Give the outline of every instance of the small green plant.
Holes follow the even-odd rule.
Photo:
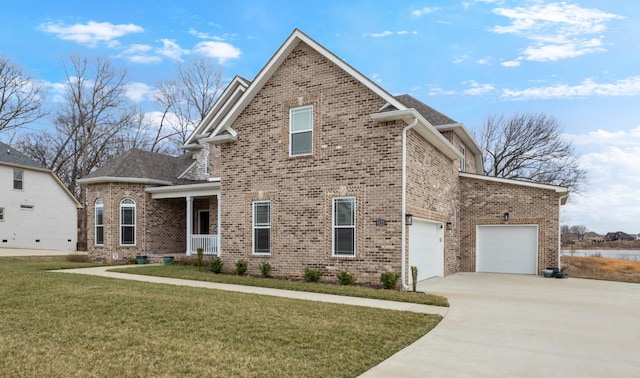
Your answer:
[[[201,248],[197,248],[197,265],[199,270],[201,269],[204,255],[204,250]]]
[[[416,292],[417,290],[418,270],[419,269],[415,266],[411,266],[412,282],[412,286],[413,292]]]
[[[240,276],[245,274],[248,268],[248,262],[245,260],[241,259],[236,262],[235,274]]]
[[[400,276],[400,274],[392,272],[383,272],[381,275],[380,279],[383,285],[384,289],[395,289],[397,284],[397,282]]]
[[[265,263],[259,264],[259,268],[263,277],[268,278],[271,276],[271,265],[267,262]]]
[[[304,280],[307,282],[318,282],[323,274],[321,271],[314,269],[309,268],[305,268],[304,275]]]
[[[355,280],[354,276],[347,271],[346,270],[342,270],[341,272],[336,275],[337,278],[341,285],[349,285],[356,281]]]
[[[211,272],[218,274],[222,272],[223,267],[224,263],[223,263],[221,258],[217,256],[215,256],[215,257],[211,259],[209,266]]]

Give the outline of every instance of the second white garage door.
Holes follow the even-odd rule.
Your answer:
[[[444,256],[443,238],[444,236],[442,223],[432,222],[420,219],[413,218],[413,223],[409,228],[409,265],[418,267],[418,281],[437,276],[443,276]]]
[[[537,225],[492,225],[490,226],[477,226],[476,243],[476,272],[483,272],[510,273],[523,274],[537,274],[538,229]]]

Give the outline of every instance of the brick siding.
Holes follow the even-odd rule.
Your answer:
[[[476,225],[525,225],[534,224],[538,225],[538,274],[548,266],[557,266],[558,262],[559,209],[558,203],[559,196],[555,191],[525,186],[507,184],[472,178],[460,177],[461,198],[460,227],[460,240],[462,252],[460,271],[472,272],[476,271]],[[504,222],[503,215],[506,210],[511,214],[508,222]]]

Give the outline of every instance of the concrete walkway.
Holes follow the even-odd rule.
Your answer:
[[[445,316],[449,308],[442,307],[373,299],[343,296],[297,291],[238,285],[180,279],[122,273],[109,271],[116,268],[141,267],[140,265],[125,265],[121,266],[104,266],[88,268],[55,270],[54,272],[91,275],[96,276],[154,283],[203,288],[262,295],[266,295],[287,298],[351,305],[412,312],[434,314]]]
[[[363,377],[544,377],[550,376],[571,377],[640,377],[638,354],[640,347],[640,284],[577,279],[555,279],[518,275],[475,273],[458,273],[444,278],[436,278],[419,283],[420,290],[446,296],[451,304],[448,314],[435,329],[414,343],[365,373]]]

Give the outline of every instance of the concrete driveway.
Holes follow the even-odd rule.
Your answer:
[[[459,273],[451,276],[423,281],[418,285],[420,290],[449,297],[451,308],[441,323],[430,333],[364,374],[363,377],[547,377],[551,376],[570,377],[640,377],[640,285],[570,278],[560,279],[518,275],[471,273]]]

